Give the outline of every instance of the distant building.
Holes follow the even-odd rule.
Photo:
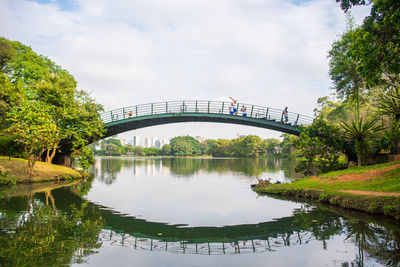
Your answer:
[[[161,147],[162,147],[167,144],[169,144],[169,139],[163,139],[161,143]]]
[[[147,148],[151,147],[151,139],[147,137],[146,137],[144,141],[144,147]]]
[[[154,143],[154,147],[157,148],[161,148],[161,141],[160,140],[156,140]]]
[[[156,147],[156,142],[160,140],[155,136],[153,137],[152,138],[151,143],[151,147],[157,148]]]
[[[141,142],[141,138],[138,136],[133,136],[132,142],[133,140],[132,145],[134,147],[136,147],[141,145],[140,142]]]
[[[195,139],[199,141],[201,143],[205,142],[206,139],[204,137],[200,136],[195,136]]]

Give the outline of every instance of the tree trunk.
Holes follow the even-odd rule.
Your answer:
[[[47,153],[46,162],[51,164],[54,157],[56,153],[56,151],[58,147],[59,141],[58,141],[53,145],[51,155],[50,153],[50,149],[47,150]]]
[[[362,162],[361,155],[357,155],[357,158],[358,166],[362,166]]]

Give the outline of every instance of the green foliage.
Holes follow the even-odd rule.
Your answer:
[[[294,143],[296,150],[295,155],[299,163],[296,168],[296,172],[301,172],[307,176],[309,175],[323,173],[343,168],[343,165],[339,163],[339,158],[342,152],[344,145],[344,143],[341,137],[338,127],[330,125],[321,119],[316,119],[310,126],[303,128],[303,129],[299,137]]]
[[[118,156],[125,155],[126,151],[125,147],[121,144],[120,140],[115,138],[106,138],[108,139],[103,139],[100,144],[100,150],[98,150],[94,151],[95,155],[104,156]]]
[[[4,38],[0,38],[0,60],[1,64],[0,81],[0,86],[2,89],[0,93],[0,128],[6,128],[10,126],[5,123],[6,114],[11,112],[11,107],[20,108],[28,102],[37,103],[42,103],[42,106],[47,106],[46,112],[51,118],[52,123],[57,127],[57,137],[49,144],[47,144],[47,162],[51,162],[59,145],[62,140],[72,142],[73,150],[77,150],[91,142],[98,140],[104,132],[104,128],[100,116],[101,106],[95,103],[88,93],[76,90],[76,82],[72,75],[49,59],[36,53],[29,47],[17,42],[8,40]]]
[[[160,156],[161,154],[161,149],[157,148],[149,147],[151,148],[144,148],[144,150],[143,151],[146,156]]]
[[[170,156],[172,151],[171,145],[170,144],[166,144],[162,147],[161,152],[161,154],[165,156]]]
[[[84,215],[84,206],[77,208],[73,208],[70,214],[66,214],[54,211],[51,207],[33,205],[32,211],[25,216],[23,221],[10,231],[0,231],[0,259],[5,266],[49,266],[68,265],[81,262],[88,255],[94,252],[93,249],[100,248],[101,244],[98,240],[98,235],[103,226],[103,222],[102,218],[86,218]]]
[[[59,133],[57,127],[54,123],[49,113],[49,107],[41,102],[31,101],[24,101],[19,108],[15,107],[8,114],[8,118],[7,118],[11,125],[5,131],[11,135],[17,135],[16,141],[22,144],[28,157],[28,166],[30,174],[33,174],[33,168],[36,162],[41,156],[44,151],[51,146],[58,137]]]
[[[208,149],[206,153],[210,154],[215,157],[229,157],[234,155],[234,146],[233,141],[224,139],[220,139],[216,140],[207,140]]]
[[[141,156],[145,155],[144,150],[144,148],[140,146],[136,146],[135,148],[134,146],[132,153],[133,151],[133,154],[137,156]]]
[[[200,142],[194,138],[190,136],[179,136],[175,137],[170,140],[171,150],[171,154],[177,156],[183,156],[196,155],[200,154]]]
[[[24,148],[20,143],[16,142],[17,136],[4,136],[0,135],[0,155],[9,156],[10,152],[10,146],[11,148],[11,156],[16,157],[23,157],[24,155]]]
[[[86,147],[82,147],[77,153],[79,156],[79,167],[80,167],[82,171],[86,172],[94,162],[94,154],[90,147],[88,146],[84,146]]]
[[[370,152],[370,139],[374,137],[376,134],[384,129],[383,125],[379,124],[378,126],[379,119],[363,120],[363,118],[357,118],[348,123],[344,121],[342,123],[342,127],[344,130],[344,136],[346,139],[355,143],[355,149],[357,154],[358,160],[358,165],[362,166],[361,165],[363,161]]]
[[[278,148],[281,142],[280,141],[280,140],[273,138],[269,138],[271,139],[267,139],[263,140],[262,147],[262,148],[265,152],[267,155],[271,155],[275,154],[275,150],[277,146]]]
[[[0,170],[0,185],[12,185],[16,184],[16,178],[15,176],[11,176],[10,178],[9,173],[8,171],[4,172]]]

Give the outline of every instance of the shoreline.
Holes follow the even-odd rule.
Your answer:
[[[10,180],[9,184],[18,183],[16,184],[29,183],[35,183],[53,181],[63,181],[67,180],[80,179],[84,178],[80,172],[74,169],[67,167],[53,164],[49,164],[44,162],[36,162],[34,169],[33,177],[30,177],[28,173],[27,163],[27,159],[15,158],[11,158],[10,161],[8,157],[0,156],[0,170],[4,176],[4,174],[8,173],[5,179]],[[6,185],[8,183],[0,180],[0,185]]]
[[[253,187],[254,191],[260,194],[268,194],[300,198],[309,199],[318,203],[326,203],[349,209],[375,214],[381,214],[390,216],[399,219],[400,215],[400,162],[395,162],[362,167],[358,167],[340,171],[299,179],[289,184],[271,184],[266,181],[261,181]]]

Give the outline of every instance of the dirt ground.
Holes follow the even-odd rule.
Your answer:
[[[363,195],[380,196],[391,196],[400,197],[400,192],[382,192],[370,191],[352,190],[337,190],[341,192],[354,194],[359,195]]]
[[[398,168],[400,168],[400,164],[396,164],[388,167],[376,170],[367,171],[367,172],[356,174],[348,174],[342,175],[331,180],[338,181],[350,181],[365,180],[369,178],[373,178],[381,176],[386,172],[393,169]]]

